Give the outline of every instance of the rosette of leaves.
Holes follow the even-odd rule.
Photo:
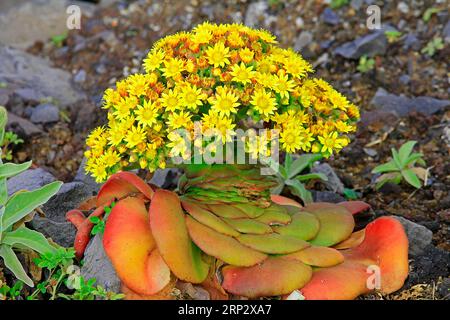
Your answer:
[[[9,196],[7,188],[7,179],[16,175],[28,169],[31,165],[31,161],[22,164],[4,163],[0,159],[0,256],[6,268],[14,274],[16,278],[22,281],[30,287],[34,286],[33,282],[24,269],[15,253],[25,250],[33,250],[42,254],[56,251],[57,249],[40,233],[25,227],[25,222],[27,218],[36,208],[45,203],[54,195],[57,193],[63,182],[56,181],[32,191],[19,191]],[[7,112],[4,107],[0,107],[0,142],[2,142],[5,134],[5,126],[7,122]]]

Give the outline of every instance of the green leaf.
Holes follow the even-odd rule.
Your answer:
[[[286,179],[287,177],[287,172],[285,167],[280,164],[278,168],[279,174],[282,178]]]
[[[26,170],[31,166],[32,162],[33,161],[29,161],[21,164],[8,163],[2,164],[0,166],[0,178],[9,178],[18,174]]]
[[[9,232],[5,233],[2,242],[4,244],[6,244],[12,247],[18,247],[17,245],[23,246],[31,249],[41,254],[48,253],[53,253],[58,250],[50,244],[43,234],[25,227],[21,227],[14,231]]]
[[[346,188],[344,188],[343,194],[346,199],[349,200],[354,200],[358,199],[358,193],[352,189]]]
[[[14,275],[18,279],[22,281],[30,287],[34,287],[34,284],[30,277],[28,276],[16,255],[10,246],[6,245],[0,245],[0,257],[2,257],[5,265]]]
[[[38,189],[32,191],[16,193],[11,197],[6,205],[5,212],[3,216],[3,230],[7,230],[10,226],[24,217],[31,212],[36,208],[41,205],[47,202],[51,197],[57,193],[63,183],[59,181],[55,181]]]
[[[380,165],[376,167],[372,170],[372,173],[381,173],[388,172],[399,171],[399,170],[393,161],[390,161],[390,162]]]
[[[284,166],[287,171],[288,172],[289,172],[293,161],[292,158],[291,154],[290,153],[286,153],[285,161]]]
[[[375,187],[377,190],[381,188],[384,184],[388,182],[396,184],[399,184],[401,181],[402,176],[400,172],[395,172],[397,173],[388,173],[384,174],[377,179],[376,185]]]
[[[423,157],[423,154],[421,153],[414,153],[410,155],[405,162],[406,167],[407,166],[410,165],[414,165],[415,162],[418,162],[419,159],[423,161],[421,158]]]
[[[287,180],[286,183],[289,187],[289,189],[291,193],[299,197],[305,203],[309,203],[313,202],[312,196],[311,192],[308,191],[302,183],[297,180]]]
[[[405,165],[405,163],[410,155],[414,147],[414,145],[418,142],[414,141],[408,141],[400,147],[399,152],[399,158],[402,165]]]
[[[298,175],[294,178],[301,182],[315,179],[319,179],[324,181],[328,181],[328,177],[325,174],[321,173],[308,173],[310,174]]]
[[[318,154],[307,154],[299,156],[293,163],[292,163],[287,177],[290,179],[302,172],[305,169],[309,166],[310,166],[316,161],[322,159],[322,155]]]
[[[0,178],[0,205],[2,205],[4,206],[8,200],[7,183],[6,178]]]
[[[399,170],[403,169],[403,165],[400,159],[400,157],[398,151],[393,148],[391,150],[393,158],[394,163],[397,167]]]
[[[408,183],[418,189],[421,188],[421,183],[419,179],[415,173],[410,169],[406,169],[401,171],[402,175]]]

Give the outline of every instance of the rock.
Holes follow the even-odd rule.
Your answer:
[[[311,171],[317,173],[322,173],[328,177],[328,181],[322,181],[322,182],[327,188],[329,190],[336,193],[343,194],[344,192],[344,186],[343,184],[333,169],[329,164],[325,163],[320,163],[322,164],[315,165],[312,169]]]
[[[438,287],[438,291],[442,298],[444,298],[449,301],[450,297],[450,279],[449,277],[445,277],[442,282]]]
[[[100,184],[96,183],[93,177],[85,173],[85,166],[87,159],[85,158],[84,157],[77,172],[75,177],[74,178],[74,182],[79,182],[84,183],[85,186],[89,193],[91,193],[95,196],[99,190],[101,186]]]
[[[397,184],[389,182],[383,184],[383,186],[378,190],[382,193],[386,195],[391,194],[399,194],[402,192],[402,188]]]
[[[295,39],[294,46],[294,50],[296,51],[300,51],[304,48],[308,46],[313,40],[313,36],[311,32],[307,31],[302,31],[299,36]]]
[[[321,20],[325,23],[329,24],[330,25],[335,25],[339,24],[340,20],[340,18],[338,14],[333,10],[330,8],[328,7],[322,12],[321,16]]]
[[[76,232],[76,228],[69,222],[59,222],[43,217],[35,215],[31,223],[33,228],[39,232],[43,233],[45,236],[50,238],[57,243],[62,246],[67,247],[73,247]]]
[[[447,110],[450,106],[450,100],[443,100],[432,98],[433,97],[422,96],[410,98],[402,95],[398,96],[387,92],[384,88],[379,88],[370,103],[374,106],[382,110],[389,112],[393,112],[401,117],[405,116],[413,111],[422,113],[426,115],[431,115],[441,110]]]
[[[75,83],[82,83],[86,81],[86,72],[82,69],[80,70],[76,73],[76,74],[73,79]]]
[[[443,37],[445,41],[446,42],[450,42],[450,19],[446,24],[443,30]]]
[[[37,103],[41,100],[45,98],[46,97],[42,95],[34,89],[26,88],[18,88],[20,89],[16,89],[14,92],[17,96],[26,102]]]
[[[379,30],[364,36],[358,38],[353,41],[345,43],[338,47],[334,50],[334,54],[340,55],[348,59],[359,59],[361,56],[366,55],[370,57],[377,55],[384,55],[387,49],[388,43],[387,39],[383,30]]]
[[[49,123],[56,122],[59,120],[59,108],[51,104],[40,104],[33,109],[30,119],[32,123],[41,123],[45,124]]]
[[[410,76],[406,74],[404,74],[399,77],[399,82],[403,84],[404,85],[406,85],[410,83]]]
[[[182,296],[187,296],[192,299],[195,300],[210,300],[210,295],[208,291],[203,288],[199,286],[195,286],[191,283],[190,283],[179,281],[176,286],[181,292]]]
[[[400,2],[397,4],[397,8],[400,12],[404,14],[408,14],[409,12],[409,8],[408,4],[407,4],[404,2]]]
[[[338,194],[330,191],[323,191],[311,190],[314,202],[323,202],[338,203],[346,200],[345,198]]]
[[[161,169],[156,170],[152,178],[151,177],[150,183],[155,185],[161,188],[168,189],[172,187],[176,187],[178,183],[178,180],[181,174],[181,172],[177,169],[169,168],[171,169],[165,169],[161,170]]]
[[[87,101],[82,104],[82,108],[80,108],[75,104],[71,111],[73,113],[77,116],[74,125],[74,130],[77,132],[84,132],[94,127],[97,116],[92,116],[99,110],[94,103],[90,101]]]
[[[72,75],[66,71],[51,67],[48,61],[39,57],[34,56],[20,50],[11,48],[6,46],[0,45],[0,78],[0,82],[4,82],[18,89],[29,89],[34,91],[33,96],[40,99],[44,97],[53,97],[58,103],[58,105],[65,106],[72,104],[85,98],[85,95],[75,89],[71,83]]]
[[[364,3],[364,0],[351,0],[351,3],[350,4],[353,9],[358,10],[359,10]]]
[[[433,234],[432,231],[423,226],[413,222],[409,220],[399,216],[394,216],[394,218],[398,220],[403,226],[407,235],[409,243],[409,255],[413,257],[422,254],[427,246],[431,244]]]
[[[260,25],[260,21],[261,17],[263,17],[268,9],[268,2],[264,0],[262,1],[254,2],[250,3],[248,7],[245,15],[244,24],[251,28],[257,27]]]
[[[47,203],[43,205],[43,210],[47,218],[59,222],[66,222],[65,214],[70,210],[78,207],[81,203],[89,198],[93,195],[91,191],[87,188],[85,184],[81,182],[70,182],[64,184],[56,195],[50,199]]]
[[[66,12],[67,7],[72,4],[80,6],[83,16],[92,11],[95,5],[84,2],[62,0],[36,0],[32,1],[2,0],[0,3],[0,30],[3,30],[0,34],[0,43],[7,44],[19,48],[26,48],[31,45],[36,41],[46,41],[53,36],[64,34],[68,31],[66,25],[68,16]]]
[[[39,188],[43,186],[56,180],[54,176],[41,168],[35,169],[29,169],[16,176],[9,178],[7,182],[8,194],[11,195],[20,190],[26,190],[31,191]]]
[[[415,34],[411,33],[407,34],[404,40],[404,43],[403,48],[406,50],[411,49],[416,51],[420,49],[421,45],[421,43],[420,41]]]
[[[27,138],[37,134],[40,134],[44,132],[38,127],[34,124],[26,119],[19,117],[12,113],[8,113],[8,119],[7,128],[15,132],[20,136]]]
[[[106,254],[103,247],[101,234],[98,234],[92,238],[86,249],[84,257],[84,263],[81,269],[81,274],[85,280],[95,278],[96,280],[96,284],[111,292],[120,293],[121,287],[121,282],[116,273],[114,268]]]

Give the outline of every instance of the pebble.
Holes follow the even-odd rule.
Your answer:
[[[59,109],[55,105],[49,104],[39,104],[41,105],[36,106],[32,112],[30,119],[31,122],[36,123],[41,123],[45,124],[49,123],[56,122],[59,120]]]

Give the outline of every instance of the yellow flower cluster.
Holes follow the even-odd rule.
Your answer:
[[[279,130],[280,149],[293,153],[299,151],[319,153],[329,156],[334,151],[338,151],[350,142],[346,134],[355,130],[355,124],[359,117],[359,110],[325,81],[307,77],[313,70],[310,64],[292,49],[280,49],[273,34],[263,30],[255,30],[239,24],[218,25],[204,22],[189,32],[182,32],[168,36],[156,42],[142,64],[146,73],[132,75],[116,84],[116,88],[105,90],[103,108],[108,109],[108,126],[94,129],[87,139],[87,170],[100,182],[115,172],[127,168],[140,168],[152,171],[166,166],[167,157],[177,154],[185,158],[190,157],[190,150],[182,143],[183,137],[174,130],[183,129],[194,134],[195,123],[199,120],[202,132],[212,129],[221,133],[223,141],[229,141],[235,128],[242,128],[241,123],[263,123],[264,127]],[[247,151],[253,155],[266,150],[271,141],[271,136],[257,139],[259,146],[250,146]]]

